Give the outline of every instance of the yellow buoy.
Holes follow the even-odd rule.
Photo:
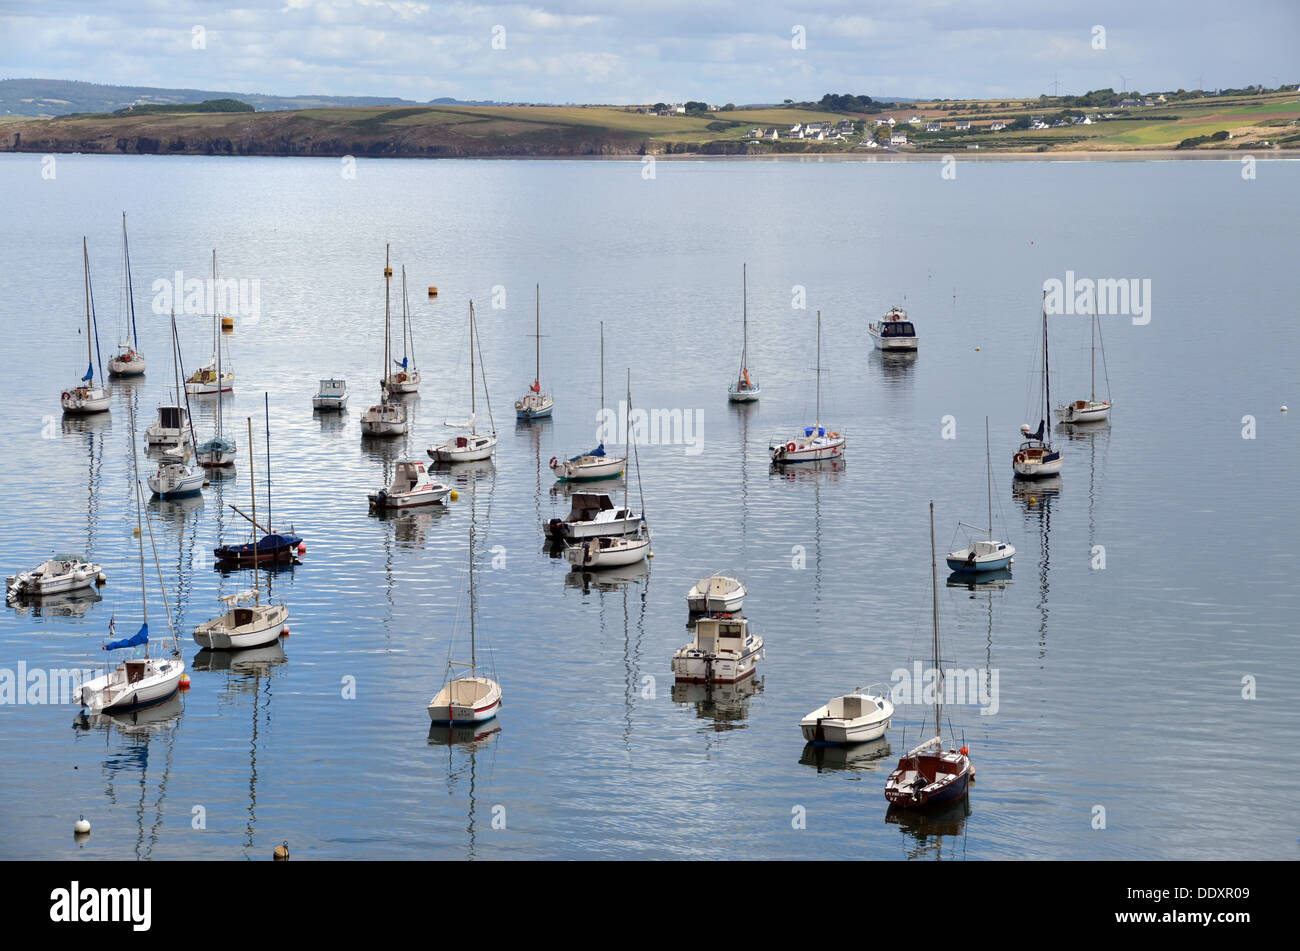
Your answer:
[[[233,317],[227,316],[223,316],[221,321],[222,331],[233,331],[234,323]]]
[[[387,278],[391,278],[393,274],[392,268],[386,266],[384,270],[384,276]]]
[[[438,297],[438,290],[437,286],[428,286],[428,295],[430,298],[434,298]]]
[[[133,538],[140,538],[140,530],[138,526],[133,528]]]
[[[457,501],[459,497],[457,490],[452,490],[450,493],[450,501]]]
[[[288,860],[290,854],[287,845],[287,839],[285,842],[274,849],[273,857],[275,861],[284,861]]]

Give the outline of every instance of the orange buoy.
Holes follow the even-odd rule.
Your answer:
[[[428,286],[428,297],[433,298],[438,297],[438,290],[437,286]]]
[[[290,629],[287,625],[282,628],[281,635],[283,637],[288,637],[290,633]]]
[[[960,748],[960,753],[965,756],[965,755],[969,755],[969,749],[966,745]]]
[[[189,674],[183,674],[180,679],[179,686],[181,690],[189,690],[191,685]]]
[[[275,847],[273,854],[273,861],[286,861],[289,859],[290,855],[286,840],[280,845]]]

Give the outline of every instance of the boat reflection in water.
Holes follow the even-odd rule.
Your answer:
[[[868,742],[849,745],[829,745],[810,742],[805,745],[799,760],[799,764],[816,768],[819,773],[825,771],[876,771],[883,763],[887,764],[892,751],[886,736]]]
[[[467,780],[466,858],[470,860],[476,858],[477,810],[477,757],[479,752],[492,746],[501,730],[499,722],[494,719],[474,724],[456,725],[452,726],[431,724],[428,735],[428,746],[446,746],[448,755],[447,772],[447,794],[453,795],[456,787],[462,779]]]
[[[971,813],[970,796],[964,796],[958,800],[931,810],[914,810],[890,806],[885,817],[886,823],[900,826],[905,838],[907,858],[942,860],[948,858],[963,858],[965,854],[965,822]]]
[[[952,572],[946,580],[946,586],[950,588],[964,588],[970,591],[995,591],[1004,589],[1013,583],[1012,573],[1009,568],[1000,570],[975,574],[967,572]]]
[[[641,582],[648,578],[650,569],[647,561],[643,560],[631,565],[608,569],[595,572],[573,569],[566,573],[564,581],[566,587],[579,588],[585,593],[593,591],[615,591],[625,589],[629,584]]]
[[[712,721],[712,731],[721,732],[746,728],[750,699],[763,691],[763,676],[756,675],[735,683],[705,683],[673,682],[671,696],[674,703],[694,705],[698,719]]]
[[[30,615],[37,618],[80,618],[85,616],[91,606],[104,599],[95,589],[84,589],[50,595],[24,597],[20,596],[10,601],[8,605],[18,616]]]

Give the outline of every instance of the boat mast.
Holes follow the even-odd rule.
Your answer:
[[[741,371],[742,379],[745,370],[747,369],[747,264],[742,263],[742,350]]]
[[[820,430],[820,377],[821,373],[820,360],[821,330],[821,319],[820,312],[818,309],[817,314],[817,356],[816,379],[816,412],[815,429]]]
[[[986,415],[986,457],[987,479],[988,504],[989,520],[989,540],[993,541],[993,519],[991,499],[991,451],[989,437],[989,419]]]
[[[1044,291],[1042,315],[1043,339],[1043,352],[1044,360],[1043,367],[1044,389],[1044,398],[1042,418],[1044,422],[1044,444],[1050,446],[1050,426],[1047,421],[1051,410],[1050,391],[1050,375],[1048,353],[1048,327],[1046,309],[1046,293]]]
[[[135,430],[134,400],[128,399],[133,465],[133,477],[136,500],[137,517],[136,534],[139,541],[139,560],[143,617],[143,622],[147,627],[148,621],[147,597],[145,586],[145,571],[143,553],[143,537],[141,525],[141,517],[138,454],[136,445]],[[148,644],[146,640],[146,657],[148,650]]]
[[[250,482],[250,492],[252,507],[252,524],[257,528],[256,514],[254,453],[252,448],[254,444],[251,417],[247,417],[249,454]],[[255,539],[253,545],[254,581],[254,591],[256,603],[260,605],[259,570],[259,540]]]
[[[87,246],[85,237],[83,235],[83,256],[86,302],[86,319],[88,362],[93,372],[93,353],[91,347],[90,283]]]
[[[937,685],[935,707],[935,737],[942,737],[941,721],[942,714],[943,679],[942,664],[940,654],[940,641],[938,607],[937,580],[937,564],[935,552],[934,521],[934,502],[930,501],[930,525],[932,560],[933,620],[934,642],[934,650]]]
[[[600,323],[600,366],[601,396],[600,407],[603,412],[605,405],[604,370],[604,355],[603,332],[603,320]]]
[[[475,391],[474,360],[475,353],[474,344],[474,332],[475,326],[473,304],[471,299],[469,307],[469,319],[470,329],[469,333],[470,351],[471,401],[471,411],[469,419],[471,435],[476,433],[475,423],[476,405]]]
[[[403,312],[403,318],[404,370],[408,369],[407,365],[410,346],[410,334],[409,311],[405,265],[402,265],[402,274]]]
[[[381,403],[386,403],[388,396],[388,383],[391,354],[390,349],[390,289],[392,273],[389,259],[390,245],[386,245],[386,260],[384,272],[385,280],[385,333],[383,367],[381,378]]]
[[[471,516],[469,546],[469,586],[470,616],[471,651],[471,676],[476,669],[475,622],[474,573],[474,522],[475,508],[473,498],[471,504]]]
[[[630,367],[627,371],[627,394],[625,404],[625,462],[631,455],[630,449],[631,445],[630,420]],[[624,475],[625,490],[624,509],[625,518],[628,505],[629,481],[625,470]]]
[[[1090,402],[1095,402],[1095,367],[1096,345],[1096,324],[1097,318],[1095,293],[1094,293],[1092,318],[1090,326],[1091,338],[1090,392]]]
[[[272,524],[271,485],[271,464],[269,418],[269,393],[264,392],[264,399],[266,430],[266,441],[268,458],[267,463],[267,479],[268,483],[267,494],[267,523],[266,530],[268,535],[273,533]]]
[[[535,308],[536,312],[535,325],[535,340],[536,344],[535,351],[535,383],[538,387],[538,391],[540,395],[540,284],[535,285]]]
[[[131,335],[130,346],[133,351],[138,345],[131,278],[129,254],[129,244],[127,238],[125,211],[123,214],[123,229],[124,263],[129,308]]]

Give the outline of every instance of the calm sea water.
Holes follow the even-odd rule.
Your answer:
[[[935,164],[668,162],[646,181],[639,162],[362,162],[349,180],[332,160],[58,157],[55,179],[42,179],[40,156],[0,155],[0,357],[1,563],[8,574],[61,550],[88,551],[110,574],[98,603],[0,613],[0,670],[98,666],[110,616],[127,632],[139,621],[127,404],[135,404],[139,439],[171,383],[165,317],[153,313],[155,279],[206,276],[215,247],[223,277],[259,281],[260,316],[239,315],[229,341],[238,380],[225,417],[240,441],[238,473],[192,501],[147,506],[174,622],[193,666],[191,630],[252,576],[214,571],[209,549],[247,536],[231,505],[249,503],[247,417],[254,421],[260,514],[266,499],[263,393],[270,399],[274,520],[307,538],[302,565],[271,580],[293,615],[283,652],[200,660],[190,692],[153,713],[76,724],[71,705],[0,705],[0,856],[15,858],[265,858],[284,839],[298,858],[1214,858],[1295,856],[1300,768],[1284,755],[1298,736],[1295,539],[1300,432],[1280,404],[1300,405],[1300,340],[1291,275],[1300,205],[1300,163],[1261,163],[1251,182],[1236,163],[960,163],[952,181]],[[929,500],[935,500],[939,552],[963,544],[956,522],[985,520],[984,417],[990,417],[997,529],[1019,548],[1011,584],[991,591],[939,585],[946,663],[999,671],[998,713],[949,710],[978,770],[968,809],[917,823],[888,819],[882,784],[898,753],[921,739],[927,707],[903,706],[885,743],[849,756],[805,750],[797,720],[836,694],[930,656]],[[639,447],[641,487],[656,542],[649,572],[618,582],[587,581],[544,552],[538,520],[568,511],[546,461],[590,447],[600,403],[599,326],[604,321],[609,403],[631,378],[635,405],[699,414],[702,451],[662,444]],[[1109,426],[1056,437],[1067,466],[1058,489],[1012,490],[1009,465],[1021,422],[1036,422],[1033,374],[1042,282],[1077,275],[1152,280],[1151,323],[1104,318],[1105,373],[1116,408]],[[494,463],[453,474],[460,499],[446,507],[379,520],[364,501],[403,450],[420,455],[468,411],[467,302],[476,301],[492,413],[503,436]],[[674,689],[669,658],[688,639],[684,595],[694,580],[721,569],[748,582],[746,613],[768,644],[758,679],[740,690]],[[57,397],[85,368],[81,236],[88,236],[102,348],[119,336],[120,213],[128,212],[145,381],[114,385],[111,417],[63,422]],[[363,446],[358,423],[381,367],[384,243],[408,272],[422,386],[408,443]],[[467,550],[474,520],[478,648],[505,689],[499,729],[471,744],[431,734],[424,706],[467,645]],[[822,421],[849,434],[847,462],[839,471],[773,473],[767,439],[812,421],[816,309],[824,314]],[[1053,397],[1087,395],[1088,321],[1053,318]],[[558,398],[553,422],[517,427],[510,405],[532,379],[533,287],[542,284],[543,380]],[[895,303],[907,307],[923,338],[918,359],[888,363],[872,352],[865,325]],[[742,263],[748,263],[751,364],[764,386],[761,404],[731,408],[724,394],[739,357]],[[326,375],[347,377],[354,405],[340,420],[312,416],[310,394]],[[209,358],[209,321],[179,316],[186,367]],[[149,571],[152,631],[167,630],[153,566]],[[200,440],[213,429],[214,401],[192,400]],[[95,829],[81,845],[70,830],[81,813]]]

